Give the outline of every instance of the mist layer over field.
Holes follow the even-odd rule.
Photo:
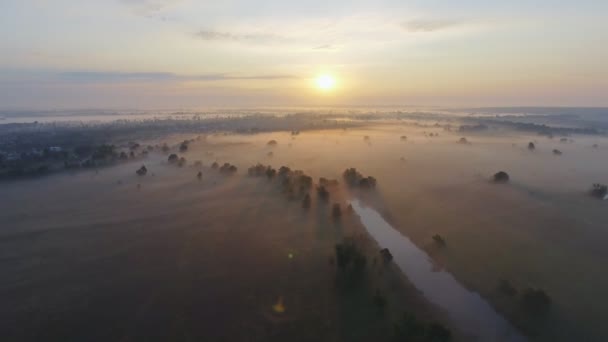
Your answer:
[[[162,338],[183,340],[206,337],[212,340],[296,340],[365,340],[390,333],[391,324],[365,315],[343,318],[350,309],[333,293],[334,270],[327,262],[334,244],[345,236],[364,234],[357,216],[348,216],[338,223],[329,219],[329,209],[315,202],[311,211],[303,211],[299,202],[286,199],[269,180],[247,177],[247,168],[258,163],[301,170],[314,178],[340,179],[345,168],[353,167],[379,181],[374,193],[364,199],[393,226],[430,254],[435,262],[471,290],[477,291],[516,326],[540,341],[603,340],[608,334],[602,320],[607,314],[608,278],[603,270],[607,260],[606,202],[587,195],[592,182],[607,182],[608,139],[600,136],[569,136],[568,141],[507,129],[465,133],[445,130],[442,126],[420,126],[414,122],[384,121],[353,128],[247,134],[209,134],[193,141],[182,155],[188,165],[180,168],[167,163],[167,156],[156,152],[145,160],[108,168],[3,184],[0,238],[3,330],[13,337],[35,339],[44,336],[82,338],[93,330],[100,339]],[[516,289],[541,288],[552,297],[551,311],[546,319],[531,325],[520,311],[519,301],[498,291],[499,281],[508,280]],[[432,317],[451,325],[445,315],[428,303],[404,279],[394,278],[386,287],[396,296],[394,308],[406,302],[426,317]],[[213,162],[234,164],[239,169],[235,176],[224,176],[209,167]],[[356,194],[342,186],[331,194],[333,202],[343,203]],[[498,170],[508,172],[511,182],[502,185],[489,181]],[[195,135],[170,135],[154,142],[178,143]],[[287,315],[277,315],[271,309],[280,297],[285,303]],[[447,245],[439,249],[431,238],[438,233]],[[149,173],[141,178],[134,172],[144,162]],[[534,142],[536,149],[528,150],[528,142]],[[200,159],[202,167],[192,165]]]

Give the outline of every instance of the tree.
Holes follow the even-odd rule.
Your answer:
[[[528,148],[530,151],[535,150],[535,144],[533,142],[529,142],[528,147]]]
[[[142,176],[146,175],[147,173],[147,167],[146,169],[145,165],[142,165],[136,172],[137,175]]]
[[[320,186],[317,188],[318,196],[323,200],[327,200],[329,197],[329,192],[324,186]]]
[[[277,145],[278,144],[276,140],[271,140],[269,141],[268,141],[267,145],[273,147]]]
[[[594,183],[590,192],[592,196],[602,199],[604,199],[608,194],[608,186],[603,184],[598,183]]]
[[[510,178],[510,177],[507,173],[503,171],[500,171],[495,174],[494,173],[493,179],[495,183],[504,183],[509,182]]]
[[[182,142],[179,147],[180,152],[185,152],[187,151],[189,146],[188,147],[189,142],[186,140]]]
[[[557,149],[553,149],[553,151],[552,151],[554,155],[562,155],[562,152],[561,151]]]
[[[342,243],[335,245],[336,260],[339,270],[346,273],[357,274],[361,274],[365,268],[366,264],[366,257],[354,242],[350,240],[347,240]]]
[[[202,173],[200,170],[197,174],[197,178],[200,182],[202,179]]]
[[[269,166],[266,171],[266,175],[268,179],[271,179],[275,177],[277,172],[275,172],[277,171]]]
[[[373,300],[374,304],[377,308],[379,313],[383,312],[385,307],[386,307],[387,301],[386,297],[381,293],[379,289],[377,289],[373,297]]]
[[[162,152],[164,153],[168,153],[170,150],[169,146],[165,143],[164,142],[161,148]]]
[[[446,342],[451,341],[452,337],[450,330],[440,324],[435,322],[427,324],[418,320],[413,314],[404,313],[402,319],[395,325],[395,329],[393,337],[393,341],[398,342]]]
[[[332,207],[332,216],[335,220],[336,219],[340,218],[342,214],[341,209],[341,207],[339,203],[334,203]]]
[[[368,189],[375,188],[376,186],[376,179],[373,177],[369,176],[365,178],[362,178],[359,182],[359,187],[363,189]]]
[[[302,207],[306,209],[309,209],[311,206],[311,197],[309,193],[307,193],[304,197],[302,201]]]
[[[179,160],[179,156],[178,158],[177,154],[170,154],[168,158],[168,162],[171,164],[176,164]]]
[[[229,163],[225,163],[219,168],[219,172],[222,174],[227,175],[231,175],[237,172],[237,167]]]
[[[466,139],[468,138],[462,137],[461,137],[458,142],[458,143],[463,144],[469,144],[468,140]]]
[[[380,250],[380,253],[384,262],[384,263],[388,263],[393,260],[393,256],[389,250],[388,248],[384,248]]]
[[[446,246],[446,243],[443,237],[438,234],[436,234],[432,237],[434,241],[439,247],[443,247]]]
[[[211,166],[212,169],[217,169],[219,168],[219,164],[217,162],[213,162]]]

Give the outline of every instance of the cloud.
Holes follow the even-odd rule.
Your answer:
[[[445,30],[459,25],[459,22],[451,20],[413,20],[402,23],[402,28],[409,32],[416,33],[433,32]]]
[[[334,46],[330,44],[324,44],[319,46],[313,47],[313,50],[333,50],[334,48]]]
[[[167,20],[167,18],[160,15],[164,12],[170,8],[182,2],[182,0],[119,0],[124,4],[131,8],[134,14],[145,17],[152,18],[160,16],[160,20]]]
[[[239,41],[262,42],[272,42],[281,41],[285,39],[280,36],[274,34],[262,33],[252,33],[246,34],[227,32],[223,31],[209,30],[202,30],[195,33],[195,36],[200,39],[208,41]]]
[[[250,75],[237,74],[219,73],[196,75],[181,75],[165,72],[109,72],[87,71],[75,71],[73,72],[63,72],[58,74],[59,79],[70,82],[93,83],[124,82],[158,82],[181,81],[218,81],[241,80],[269,80],[292,79],[296,76],[284,74],[272,74]]]

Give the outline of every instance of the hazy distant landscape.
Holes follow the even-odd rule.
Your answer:
[[[136,119],[119,115],[90,121],[84,116],[65,121],[45,113],[38,122],[0,123],[2,194],[0,242],[2,317],[0,332],[10,340],[215,340],[219,341],[272,340],[397,340],[417,337],[424,341],[475,340],[600,341],[608,337],[602,318],[608,313],[598,298],[607,298],[608,280],[602,269],[608,258],[605,249],[606,196],[608,143],[602,109],[503,109],[463,110],[315,110],[272,113],[246,112],[158,114],[144,113]],[[469,323],[481,310],[490,310],[483,325]],[[401,237],[384,240],[377,224]],[[455,280],[426,281],[436,277]],[[463,302],[457,313],[456,298]]]
[[[154,341],[199,342],[608,342],[608,274],[608,212],[608,1],[590,0],[435,1],[131,0],[82,1],[1,0],[0,13],[0,342],[125,342]]]

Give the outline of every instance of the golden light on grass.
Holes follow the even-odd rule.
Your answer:
[[[328,91],[334,88],[336,83],[336,81],[334,77],[328,74],[322,74],[317,77],[315,81],[316,83],[317,88],[324,91]]]

